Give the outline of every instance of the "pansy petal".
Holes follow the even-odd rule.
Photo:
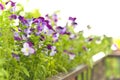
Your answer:
[[[18,54],[12,53],[12,57],[16,59],[17,60],[21,59],[20,58]]]
[[[24,49],[25,48],[29,47],[29,45],[26,41],[23,45]]]
[[[69,17],[69,21],[70,20],[74,22],[76,19],[75,17]]]
[[[24,55],[27,56],[30,54],[27,52],[25,52]]]
[[[36,51],[34,49],[30,47],[29,49],[29,53],[32,54]]]
[[[50,56],[54,56],[56,53],[56,51],[51,51],[50,54]]]
[[[11,19],[17,19],[17,15],[13,14],[8,17]]]
[[[0,10],[3,10],[4,8],[4,7],[0,2]]]
[[[13,8],[15,6],[15,2],[14,2],[10,0],[11,1],[6,2],[6,5],[10,4]]]
[[[75,57],[75,54],[69,54],[70,61],[71,59],[72,61]]]
[[[49,50],[53,49],[52,48],[52,47],[49,43],[47,46],[48,51]]]

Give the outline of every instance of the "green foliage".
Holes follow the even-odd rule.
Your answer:
[[[106,76],[108,79],[111,78],[120,78],[119,73],[120,75],[120,69],[119,71],[120,66],[119,62],[120,64],[120,60],[118,56],[118,58],[114,57],[109,57],[105,60],[106,66]]]
[[[32,17],[36,18],[40,16],[41,16],[41,15],[38,9],[34,9],[36,10],[32,10],[32,12],[28,13],[30,12],[26,12],[26,15],[24,15],[28,18],[32,18]]]

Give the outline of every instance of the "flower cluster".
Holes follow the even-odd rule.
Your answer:
[[[24,18],[26,17],[19,15],[13,14],[9,16],[10,20],[13,20],[14,22],[18,21],[18,23],[17,23],[18,25],[14,25],[17,27],[13,28],[14,35],[14,39],[16,42],[17,43],[22,43],[23,47],[22,49],[21,47],[21,50],[25,56],[26,54],[27,56],[31,54],[35,54],[35,52],[40,48],[38,47],[36,49],[35,45],[36,46],[34,41],[32,40],[35,36],[36,37],[38,38],[38,42],[40,42],[37,44],[38,46],[43,45],[40,43],[42,42],[46,41],[46,36],[47,36],[51,37],[52,41],[51,39],[51,43],[46,45],[46,49],[51,50],[50,55],[53,56],[54,56],[54,55],[56,52],[57,51],[56,46],[52,45],[49,45],[52,43],[53,44],[57,42],[58,42],[59,38],[59,36],[67,35],[71,39],[75,38],[75,34],[68,31],[68,27],[67,29],[68,26],[58,26],[57,23],[57,19],[56,17],[52,19],[49,18],[48,20],[48,16],[49,17],[48,15],[46,20],[46,17],[30,18],[32,19]],[[78,24],[74,21],[76,20],[72,20],[71,24],[73,27],[73,23],[75,25]],[[56,25],[52,25],[51,21],[52,22],[53,22],[53,20]],[[71,20],[72,17],[68,18]],[[54,13],[53,17],[55,15]]]

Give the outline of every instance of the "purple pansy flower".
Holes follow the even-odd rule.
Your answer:
[[[70,34],[70,39],[72,39],[76,38],[76,35],[74,34]]]
[[[48,44],[47,47],[48,50],[51,50],[52,49],[52,45]]]
[[[36,35],[39,36],[43,29],[43,26],[38,25],[37,28],[37,30]]]
[[[69,55],[69,59],[72,60],[75,58],[75,54],[66,50],[63,51]]]
[[[53,56],[56,54],[56,46],[53,46],[49,44],[47,46],[48,51],[49,50],[51,50],[50,54],[48,55]]]
[[[50,56],[54,56],[56,53],[56,47],[55,46],[51,46],[51,49]]]
[[[48,25],[44,25],[43,28],[43,30],[42,30],[45,34],[50,35],[54,33],[54,30],[51,28],[50,27],[52,26]],[[48,28],[48,26],[49,26],[49,27]]]
[[[6,5],[10,4],[13,8],[14,7],[16,3],[10,0],[11,1],[6,2]]]
[[[45,20],[44,17],[39,17],[38,19],[43,22]]]
[[[22,16],[19,16],[18,19],[20,20],[22,24],[28,26],[29,24],[27,20]]]
[[[31,48],[33,45],[33,43],[29,41],[26,43],[28,43]]]
[[[47,33],[48,29],[49,30],[47,26],[45,25],[44,24],[42,32],[43,31],[45,33]]]
[[[57,32],[61,34],[65,34],[66,32],[66,28],[64,27],[59,26],[57,27],[56,28],[56,32]]]
[[[75,58],[75,54],[73,53],[69,53],[69,59],[72,60]]]
[[[63,34],[71,35],[71,33],[70,32],[66,32]]]
[[[43,17],[38,17],[40,18],[33,19],[33,24],[36,24],[37,26],[37,31],[36,35],[38,35],[42,32],[40,31],[45,32],[43,33],[50,35],[48,34],[53,34],[54,31],[52,27],[49,23],[49,21],[44,19]]]
[[[38,27],[37,25],[37,31],[42,31],[43,29],[43,27],[39,25]]]
[[[26,28],[28,29],[24,29],[24,32],[27,36],[28,38],[32,32],[31,29],[32,28]]]
[[[59,35],[58,33],[53,33],[52,37],[54,42],[58,41]]]
[[[20,60],[20,58],[18,54],[12,53],[12,57],[16,59],[16,60]]]
[[[18,32],[14,32],[14,39],[18,41],[22,40],[22,39],[19,34]]]
[[[47,26],[47,28],[53,30],[52,26],[50,25],[48,20],[44,20],[43,25]]]
[[[73,18],[74,17],[69,17],[69,21],[70,19],[73,23],[76,19],[75,17]]]
[[[51,25],[47,23],[46,25],[48,28],[49,29],[53,30],[53,29]]]
[[[75,26],[78,24],[76,22],[72,22],[72,25]]]
[[[45,37],[42,35],[40,35],[40,39],[41,41],[45,40]]]
[[[50,21],[50,17],[47,13],[45,16],[46,19]]]
[[[93,39],[94,38],[89,38],[88,41],[92,41]]]
[[[93,38],[92,37],[88,37],[86,41],[89,42],[93,41]]]
[[[26,35],[22,35],[22,39],[25,40],[27,40],[27,36]]]
[[[4,6],[0,3],[0,10],[4,10]]]
[[[52,17],[55,23],[56,22],[58,21],[58,16],[55,14],[54,13]]]
[[[74,17],[69,17],[70,22],[71,20],[71,25],[74,26],[76,26],[78,24],[75,22],[76,18]]]
[[[54,31],[50,29],[51,30],[48,30],[46,34],[49,35],[50,35],[54,33]]]
[[[45,15],[46,19],[50,22],[51,22],[52,25],[54,22],[54,26],[56,26],[58,21],[58,18],[56,14],[54,14],[51,16],[50,17],[47,13],[47,15]],[[53,22],[53,23],[52,24],[52,22]]]
[[[25,20],[27,21],[27,26],[32,26],[33,20],[34,19],[29,19]]]
[[[24,29],[24,32],[26,37],[30,37],[30,35],[34,32],[34,28],[27,27],[29,28]]]
[[[39,19],[38,18],[34,18],[32,24],[38,24],[39,23]]]
[[[26,41],[23,45],[23,48],[21,50],[25,56],[27,56],[31,54],[34,54],[35,52],[35,51]]]
[[[82,46],[83,50],[88,51],[88,48],[86,46]]]
[[[39,31],[35,33],[37,34],[35,35],[39,36],[41,32]]]
[[[44,17],[40,17],[38,18],[34,18],[32,23],[35,24],[40,25],[40,23],[44,22]]]
[[[11,19],[17,19],[17,15],[13,14],[10,16],[8,17]]]
[[[118,46],[116,44],[112,44],[111,48],[113,51],[118,50]]]

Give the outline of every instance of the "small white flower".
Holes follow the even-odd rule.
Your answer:
[[[52,49],[50,53],[50,56],[54,56],[56,53],[56,47],[54,46],[52,46]]]
[[[72,33],[70,36],[71,39],[74,39],[75,37],[74,33],[73,35]]]
[[[118,48],[116,44],[112,44],[111,49],[113,50],[117,50]]]
[[[70,61],[71,59],[72,61],[75,57],[75,54],[69,54]]]
[[[23,55],[27,56],[34,53],[35,52],[33,48],[29,46],[29,44],[28,43],[24,43],[23,46],[24,47],[20,50],[25,54]]]

